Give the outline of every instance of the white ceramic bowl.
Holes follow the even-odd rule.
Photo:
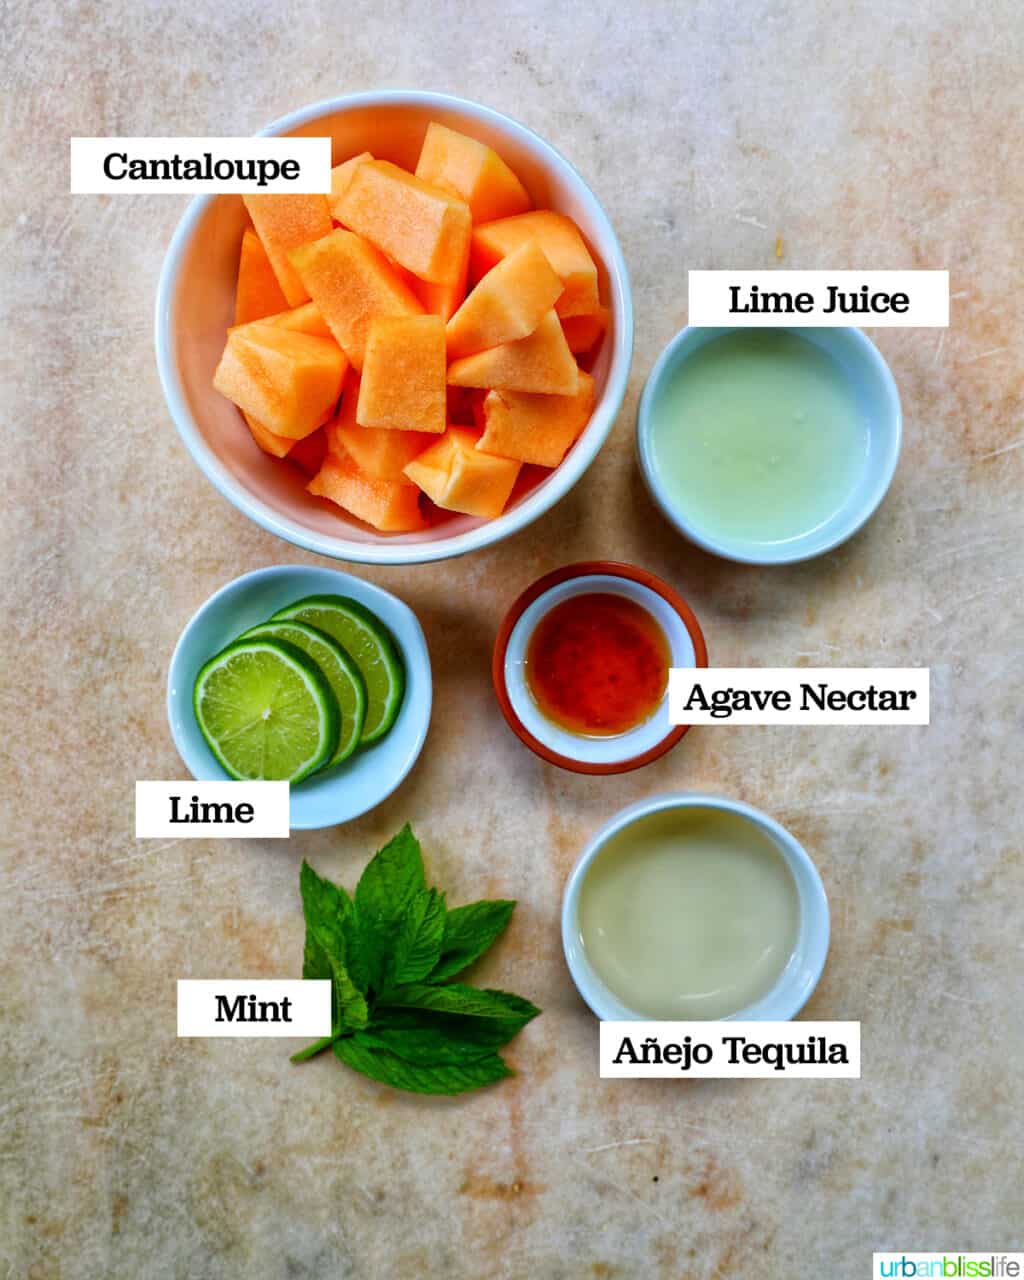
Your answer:
[[[668,793],[642,800],[620,811],[596,833],[580,855],[567,882],[562,905],[562,941],[567,964],[579,993],[600,1020],[650,1020],[649,1016],[628,1008],[608,987],[592,968],[581,939],[578,913],[581,887],[592,863],[611,838],[625,828],[651,814],[689,807],[717,809],[735,814],[767,834],[781,853],[795,881],[799,904],[799,928],[792,954],[774,986],[762,999],[722,1020],[782,1021],[794,1018],[810,997],[822,973],[828,950],[830,931],[828,902],[818,871],[806,851],[785,828],[760,811],[739,801],[702,793]]]
[[[553,723],[542,714],[529,689],[526,676],[528,646],[538,624],[550,610],[572,596],[591,593],[620,595],[638,604],[656,619],[668,643],[673,668],[707,667],[707,651],[701,628],[690,607],[669,585],[644,569],[609,561],[592,561],[566,566],[541,578],[518,597],[507,613],[497,636],[491,672],[499,705],[509,726],[526,745],[542,758],[570,771],[600,775],[631,771],[654,761],[671,749],[687,731],[688,726],[673,726],[668,719],[668,692],[648,719],[627,732],[605,737],[577,735]]]
[[[196,780],[224,781],[228,777],[203,738],[195,718],[192,699],[196,676],[205,661],[250,627],[267,620],[278,609],[314,593],[348,595],[374,612],[391,632],[399,648],[405,668],[406,688],[402,706],[394,725],[384,738],[332,769],[311,776],[290,790],[290,824],[293,829],[314,829],[350,821],[376,806],[395,790],[411,770],[423,747],[430,720],[432,700],[431,666],[425,638],[414,612],[397,597],[352,575],[329,568],[297,565],[266,567],[233,580],[208,599],[188,622],[173,653],[168,674],[167,708],[172,737],[183,761]]]
[[[596,403],[590,422],[561,465],[554,472],[525,467],[505,514],[489,522],[458,514],[422,533],[384,536],[308,495],[297,469],[265,456],[252,440],[236,408],[213,389],[212,379],[232,319],[239,247],[246,216],[239,196],[201,196],[192,201],[176,230],[164,263],[157,294],[155,331],[158,368],[171,417],[193,458],[221,494],[258,524],[297,545],[329,557],[364,563],[395,564],[426,562],[459,555],[495,543],[530,524],[566,494],[590,465],[612,428],[626,390],[633,346],[633,312],[627,270],[615,233],[597,198],[567,160],[528,128],[487,107],[446,95],[414,91],[382,91],[335,98],[314,104],[268,125],[262,135],[332,136],[334,163],[365,150],[413,169],[427,124],[434,119],[492,145],[521,177],[537,204],[567,214],[579,225],[598,262],[602,291],[610,310],[610,326],[591,370],[596,382]]]
[[[669,382],[683,363],[704,344],[734,329],[686,327],[679,332],[661,353],[646,382],[638,410],[636,440],[641,469],[647,489],[667,520],[696,545],[723,558],[746,564],[788,564],[819,556],[847,540],[863,526],[880,504],[891,484],[900,452],[902,421],[899,393],[891,371],[877,348],[859,328],[845,327],[832,328],[780,326],[816,345],[838,362],[852,381],[868,430],[867,462],[859,478],[850,484],[844,505],[827,521],[805,535],[780,542],[760,542],[712,537],[667,491],[655,464],[652,437],[655,409]]]

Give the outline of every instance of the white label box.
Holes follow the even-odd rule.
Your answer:
[[[861,1078],[860,1023],[849,1021],[800,1022],[796,1021],[603,1021],[600,1025],[600,1074],[602,1078]]]
[[[949,327],[949,273],[945,270],[864,271],[792,270],[691,270],[688,274],[688,324],[698,327],[736,326],[749,327],[774,327],[787,324],[808,327],[856,326],[863,327]]]
[[[331,190],[331,139],[327,137],[298,138],[286,137],[191,137],[125,137],[95,138],[73,137],[70,141],[70,194],[201,194],[205,193],[326,194]]]
[[[331,981],[305,979],[291,980],[180,979],[177,985],[177,1037],[322,1037],[332,1035]]]
[[[926,668],[672,668],[669,674],[669,719],[672,724],[697,725],[737,724],[742,725],[928,725],[930,714],[930,670]]]
[[[174,781],[136,781],[136,838],[196,838],[214,836],[230,838],[288,838],[290,833],[290,790],[287,781],[220,782]]]

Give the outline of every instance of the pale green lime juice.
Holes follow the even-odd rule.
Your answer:
[[[835,358],[799,334],[784,330],[752,329],[732,331],[709,341],[680,362],[655,409],[651,437],[653,460],[667,495],[697,531],[710,539],[776,543],[800,537],[822,526],[843,507],[863,475],[868,455],[868,428],[853,379]]]

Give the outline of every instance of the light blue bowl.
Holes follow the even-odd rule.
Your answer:
[[[860,529],[881,503],[893,478],[901,446],[902,418],[898,389],[892,374],[880,352],[861,330],[852,326],[831,328],[778,326],[811,342],[833,357],[850,375],[868,426],[868,460],[858,480],[852,479],[845,503],[829,520],[805,535],[778,543],[716,538],[692,521],[687,511],[666,491],[654,462],[652,437],[655,408],[678,368],[706,343],[736,329],[685,327],[667,345],[650,373],[637,412],[637,447],[643,479],[656,505],[675,528],[702,549],[730,560],[750,564],[775,564],[792,563],[816,557],[840,545]]]
[[[406,672],[406,691],[399,715],[388,735],[335,768],[308,778],[290,791],[290,822],[292,829],[314,829],[347,822],[374,808],[395,790],[411,770],[423,747],[431,716],[432,686],[430,659],[422,629],[412,609],[391,594],[343,571],[310,566],[277,566],[258,570],[233,580],[206,601],[187,624],[174,651],[169,669],[167,703],[171,733],[182,760],[196,780],[225,780],[227,776],[205,742],[195,720],[192,704],[194,681],[203,663],[248,628],[268,619],[275,611],[308,595],[330,593],[349,596],[372,610],[391,631],[401,652]]]

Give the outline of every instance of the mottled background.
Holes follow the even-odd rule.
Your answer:
[[[35,1280],[117,1277],[699,1277],[869,1274],[871,1250],[1022,1248],[1021,639],[1021,365],[1022,19],[1016,0],[714,3],[394,3],[33,3],[2,3],[3,507],[3,939],[0,957],[0,1275]],[[637,347],[629,394],[613,436],[585,479],[551,514],[506,544],[452,564],[359,572],[402,595],[420,614],[433,655],[437,710],[424,758],[395,797],[359,823],[282,842],[133,840],[133,781],[181,775],[163,711],[165,667],[182,625],[215,587],[258,565],[312,560],[252,525],[214,492],[176,438],[155,374],[150,321],[160,263],[184,197],[68,197],[69,134],[244,134],[313,99],[376,86],[419,86],[471,96],[519,117],[570,155],[603,201],[621,237],[636,293]],[[777,237],[788,267],[950,268],[953,298],[950,330],[877,331],[905,399],[906,445],[891,496],[863,534],[819,563],[769,571],[722,564],[686,546],[657,517],[638,482],[631,441],[638,392],[661,346],[684,321],[687,268],[774,266]],[[670,787],[714,787],[764,807],[792,828],[816,859],[833,902],[831,961],[806,1016],[863,1020],[864,1076],[860,1082],[599,1082],[596,1028],[563,969],[557,924],[561,885],[582,842],[621,804]],[[518,1079],[454,1103],[395,1096],[323,1059],[297,1070],[276,1041],[175,1040],[175,980],[182,976],[297,976],[303,937],[296,876],[301,858],[351,884],[371,850],[409,818],[416,824],[433,875],[455,902],[488,893],[520,899],[515,924],[478,976],[532,996],[546,1011],[511,1048]],[[618,779],[581,779],[539,764],[504,728],[488,684],[488,653],[502,609],[533,577],[568,560],[596,556],[627,558],[664,575],[691,599],[717,664],[931,665],[931,728],[699,728],[660,764]]]

